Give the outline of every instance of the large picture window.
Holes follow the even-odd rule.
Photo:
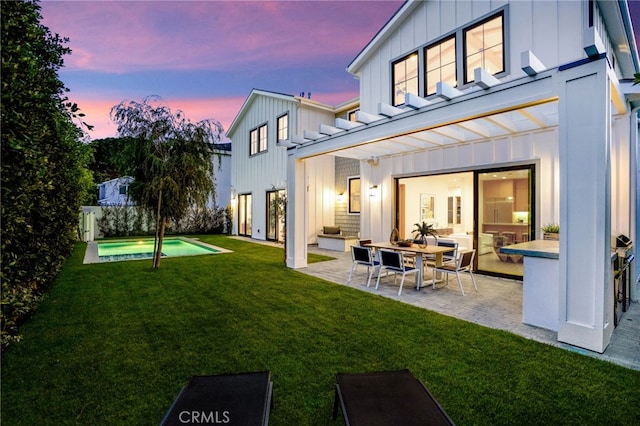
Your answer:
[[[405,103],[405,95],[408,93],[418,95],[418,54],[415,52],[393,63],[393,106],[401,105]]]
[[[348,213],[353,214],[359,214],[361,210],[361,182],[359,177],[348,177],[348,190],[349,198]]]
[[[443,82],[455,87],[457,86],[456,65],[456,50],[455,35],[447,39],[430,46],[425,49],[425,74],[426,78],[425,87],[425,94],[428,96],[436,93],[436,86],[437,82]]]
[[[463,34],[464,40],[464,49],[465,73],[464,80],[465,84],[474,81],[474,70],[480,67],[486,70],[492,74],[496,74],[505,71],[504,24],[503,13],[490,18],[476,25],[465,30]]]

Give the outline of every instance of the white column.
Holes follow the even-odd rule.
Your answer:
[[[606,60],[599,60],[588,64],[558,72],[559,112],[560,190],[560,279],[558,340],[597,352],[603,352],[608,345],[613,327],[612,309],[613,298],[610,245],[611,223],[611,205],[610,201],[611,185],[610,130],[611,126],[610,95]]]
[[[305,176],[305,161],[295,157],[295,151],[288,151],[287,166],[287,221],[286,225],[287,233],[286,239],[287,261],[287,266],[291,268],[301,268],[307,266],[307,243],[306,239],[307,217],[306,211],[307,207],[307,202],[306,198],[307,192]]]

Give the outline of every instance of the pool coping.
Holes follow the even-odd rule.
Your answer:
[[[105,240],[91,241],[87,242],[87,246],[82,264],[101,264],[112,263],[110,262],[100,262],[98,254],[98,243],[103,242],[126,242],[144,240],[153,240],[153,238],[129,238],[113,240]],[[181,236],[171,236],[169,237],[165,237],[165,240],[171,239],[174,240],[178,239],[187,242],[216,250],[216,252],[206,253],[207,254],[212,254],[231,253],[231,250],[226,249],[206,243],[196,238],[192,238]],[[204,255],[205,254],[195,254],[191,255],[175,256],[176,257],[184,257]],[[141,258],[139,259],[130,259],[122,260],[120,261],[139,260],[150,260],[147,258]]]

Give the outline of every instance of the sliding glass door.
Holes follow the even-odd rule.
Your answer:
[[[477,269],[494,275],[505,276],[523,276],[523,260],[521,256],[502,254],[501,247],[528,241],[535,238],[533,206],[534,182],[534,166],[524,166],[476,171],[475,176],[477,200],[476,216],[477,220],[476,236],[478,255]]]
[[[461,249],[476,249],[476,270],[491,275],[519,278],[523,276],[523,265],[521,257],[502,254],[500,250],[503,246],[527,241],[535,237],[534,198],[534,165],[526,165],[446,174],[401,178],[396,179],[396,213],[394,225],[398,229],[400,238],[411,238],[414,224],[423,221],[432,225],[437,230],[439,238],[455,240]]]

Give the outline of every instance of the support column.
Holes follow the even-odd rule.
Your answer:
[[[560,189],[560,279],[558,340],[601,353],[608,345],[613,328],[613,297],[610,244],[611,224],[611,160],[610,155],[611,129],[610,90],[608,80],[606,58],[597,61],[558,72],[559,112]]]
[[[286,262],[288,267],[293,268],[301,268],[307,266],[307,216],[306,212],[307,208],[307,192],[305,174],[305,161],[297,158],[295,154],[295,150],[289,150],[287,161],[287,218],[286,229],[287,235],[286,239],[287,249]]]

